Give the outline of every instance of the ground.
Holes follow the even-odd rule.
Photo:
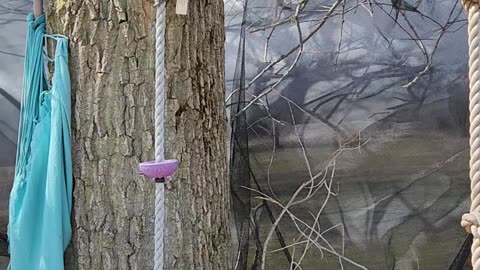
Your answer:
[[[446,269],[453,260],[465,238],[466,234],[459,224],[462,214],[468,210],[469,185],[468,174],[468,140],[454,125],[455,119],[441,110],[445,110],[448,101],[444,100],[427,105],[416,116],[414,121],[405,119],[408,109],[379,121],[363,131],[362,140],[367,143],[359,150],[345,152],[338,158],[333,188],[339,194],[331,198],[320,218],[320,225],[323,231],[334,225],[343,223],[345,230],[345,256],[371,269],[418,269],[427,270]],[[270,180],[274,192],[281,203],[285,203],[299,185],[309,177],[300,146],[292,140],[286,140],[282,148],[276,150],[271,170]],[[310,139],[305,140],[306,152],[314,173],[319,171],[337,148],[337,144],[310,134]],[[261,181],[263,190],[268,190],[266,172],[270,162],[271,150],[267,140],[251,144],[250,150],[251,158],[257,178]],[[339,261],[334,256],[321,254],[312,247],[304,260],[303,269],[317,269],[321,265],[323,269],[340,269]],[[292,209],[298,217],[312,224],[313,220],[311,213],[316,214],[324,201],[325,192]],[[274,252],[267,257],[267,269],[288,269],[283,252]],[[300,237],[291,221],[285,219],[279,224],[289,244]],[[341,230],[337,228],[324,234],[326,238],[340,253],[342,243]],[[264,213],[260,221],[262,241],[271,224]],[[307,127],[308,133],[322,134],[323,126]],[[280,247],[276,240],[269,249],[274,250]],[[345,269],[359,269],[344,262]],[[281,211],[278,207],[274,207],[275,216]],[[303,249],[297,248],[296,253],[300,254]],[[319,241],[323,246],[326,242]],[[439,118],[435,121],[432,116]]]

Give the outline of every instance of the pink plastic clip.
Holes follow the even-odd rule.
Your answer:
[[[157,179],[161,179],[172,175],[176,172],[179,163],[178,160],[172,160],[174,159],[170,160],[165,160],[160,162],[152,161],[141,163],[140,163],[139,167],[140,173],[146,177],[146,178]]]

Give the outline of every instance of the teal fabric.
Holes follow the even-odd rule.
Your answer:
[[[71,238],[72,177],[70,124],[71,126],[70,81],[68,69],[68,38],[58,35],[45,35],[45,17],[41,16],[35,20],[32,13],[27,18],[28,23],[27,42],[25,58],[21,111],[14,183],[10,196],[8,235],[9,236],[10,270],[51,270],[64,269],[63,254]],[[43,50],[43,46],[45,38],[51,38],[56,40],[53,77],[50,90],[46,79],[45,70],[45,56]]]

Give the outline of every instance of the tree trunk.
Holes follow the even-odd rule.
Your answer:
[[[153,156],[153,130],[154,34],[154,12],[153,3],[149,1],[89,1],[60,0],[47,2],[47,24],[51,33],[60,33],[69,37],[70,55],[69,61],[72,89],[72,123],[74,182],[73,236],[71,254],[67,259],[68,269],[153,269],[153,241],[154,185],[141,177],[138,172],[137,167],[140,160],[151,160]]]
[[[47,2],[47,24],[50,32],[69,36],[70,54],[70,71],[72,87],[72,124],[74,180],[73,240],[67,255],[67,269],[153,269],[154,184],[138,175],[137,167],[139,162],[154,159],[153,113],[154,101],[154,39],[155,9],[152,1],[104,0],[96,1],[54,0]],[[229,190],[226,175],[225,144],[226,136],[224,105],[224,55],[223,2],[219,0],[207,0],[189,1],[189,16],[183,17],[174,14],[174,0],[169,0],[167,21],[167,68],[166,157],[179,159],[181,163],[177,177],[168,187],[167,208],[166,269],[230,269],[228,215]]]
[[[226,168],[226,128],[224,66],[224,8],[222,0],[190,0],[188,16],[175,15],[175,1],[167,1],[166,60],[167,75],[166,82],[167,87],[166,142],[166,156],[178,158],[181,163],[176,179],[168,185],[167,195],[168,223],[166,245],[166,269],[217,269],[226,270],[230,269],[230,235],[228,215],[230,192]]]

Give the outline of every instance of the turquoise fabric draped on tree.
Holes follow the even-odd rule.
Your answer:
[[[9,270],[55,270],[64,268],[63,254],[71,238],[71,226],[70,222],[72,203],[71,129],[70,79],[68,69],[68,41],[66,37],[58,35],[45,35],[45,15],[35,19],[32,13],[27,18],[28,24],[20,120],[14,184],[10,196],[9,221],[8,229],[10,260]],[[45,38],[53,38],[56,42],[53,76],[51,87],[46,79],[43,47]]]

